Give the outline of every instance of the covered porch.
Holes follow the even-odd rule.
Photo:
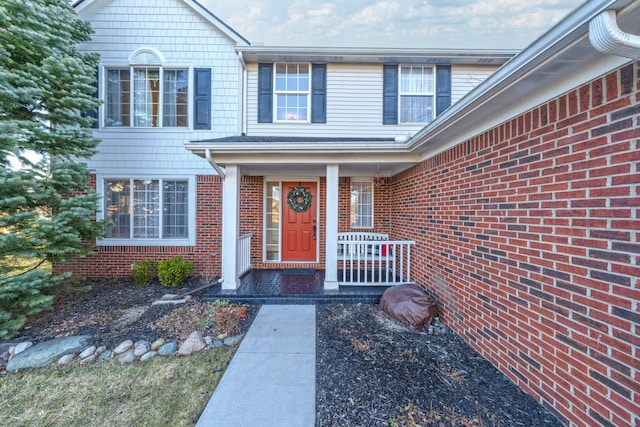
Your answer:
[[[221,291],[238,291],[248,283],[245,275],[265,281],[265,286],[272,282],[256,272],[264,270],[312,269],[323,273],[314,283],[321,283],[322,292],[338,291],[350,287],[389,286],[413,282],[411,275],[411,248],[415,243],[399,233],[394,233],[391,226],[391,177],[418,161],[411,153],[397,153],[396,141],[391,139],[348,141],[302,138],[294,144],[288,139],[282,144],[272,139],[259,143],[260,137],[239,137],[187,143],[187,148],[196,154],[206,158],[222,180],[222,242],[221,253],[222,279]],[[353,226],[350,205],[353,195],[353,181],[362,182],[368,179],[371,186],[371,205],[369,213],[373,221],[367,226]],[[291,188],[309,190],[310,203],[297,209],[291,203]],[[295,233],[307,236],[308,240],[292,245],[287,240]],[[294,216],[306,218],[295,225],[300,231],[289,228]],[[308,251],[300,258],[290,248],[300,251]],[[272,272],[269,277],[279,276]]]

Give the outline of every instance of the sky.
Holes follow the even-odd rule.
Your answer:
[[[261,42],[268,46],[358,47],[425,48],[522,49],[528,45],[581,4],[582,0],[365,0],[199,0],[202,4],[252,43]]]

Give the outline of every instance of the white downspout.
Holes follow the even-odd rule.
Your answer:
[[[247,129],[247,119],[246,121],[247,113],[248,80],[248,72],[246,64],[244,60],[243,53],[240,51],[238,54],[242,69],[241,81],[240,108],[241,135],[246,135]]]
[[[606,10],[591,20],[589,26],[589,38],[591,43],[595,49],[605,54],[610,54],[636,60],[640,59],[640,36],[629,34],[624,32],[618,27],[617,20],[616,11],[612,10]]]
[[[211,155],[211,150],[206,148],[205,153],[206,159],[216,172],[221,178],[223,181],[225,178],[225,173],[223,169],[214,161]]]

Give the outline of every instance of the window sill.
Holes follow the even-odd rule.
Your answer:
[[[96,241],[96,245],[101,247],[112,246],[166,246],[164,247],[173,246],[178,247],[191,246],[195,246],[195,239],[124,239],[101,239]]]

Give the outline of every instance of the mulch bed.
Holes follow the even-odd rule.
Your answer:
[[[204,333],[212,333],[211,324],[206,322],[209,312],[207,305],[201,302],[204,290],[194,293],[188,302],[181,304],[151,305],[153,301],[160,299],[165,294],[179,295],[196,289],[204,284],[196,278],[177,288],[164,288],[156,281],[146,286],[135,286],[131,278],[120,279],[93,279],[59,288],[52,310],[43,312],[29,318],[17,340],[36,343],[62,336],[79,335],[92,335],[93,343],[113,348],[126,339],[153,341],[160,337],[170,340],[184,341],[192,331],[200,330]],[[246,332],[260,307],[254,306],[249,308],[246,318],[240,322],[238,333]]]
[[[394,323],[376,315],[372,305],[318,305],[317,310],[317,359],[316,372],[317,426],[554,426],[562,425],[531,397],[522,391],[443,324],[436,326],[432,334],[422,334],[409,331]]]
[[[530,397],[519,389],[443,324],[436,327],[433,334],[425,335],[409,331],[375,314],[376,305],[317,305],[317,361],[316,372],[317,426],[561,426],[559,422]],[[193,294],[193,299],[185,304],[150,306],[151,302],[168,293],[179,294],[194,289],[203,284],[196,279],[180,288],[162,288],[157,281],[148,286],[135,286],[130,279],[97,279],[69,285],[60,289],[55,301],[54,309],[31,317],[15,341],[31,340],[36,343],[60,336],[86,334],[94,336],[94,342],[113,348],[125,339],[152,341],[159,337],[181,341],[194,330],[207,330],[208,306],[202,302],[203,291]],[[260,306],[248,306],[247,318],[240,323],[240,332],[247,332]]]

